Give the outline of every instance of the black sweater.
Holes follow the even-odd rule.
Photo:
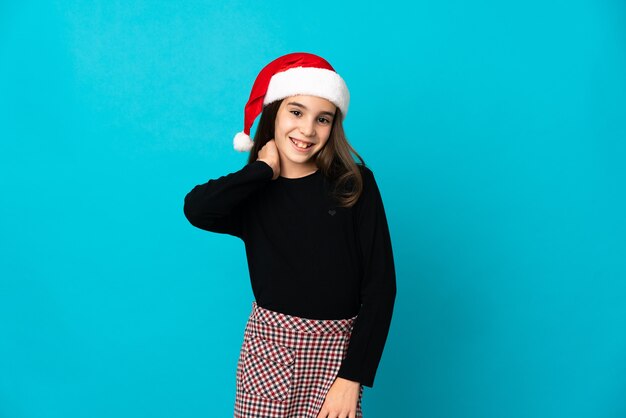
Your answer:
[[[346,356],[337,375],[372,388],[389,330],[396,293],[395,269],[389,232],[381,195],[371,170],[359,164],[364,182],[363,194],[352,208],[343,208],[336,205],[330,195],[330,184],[319,169],[314,173],[298,178],[273,177],[273,170],[266,162],[257,160],[246,165],[240,170],[196,186],[184,198],[184,214],[191,224],[203,230],[236,236],[242,239],[245,246],[252,289],[256,302],[261,307],[286,314],[315,319],[344,319],[358,315],[354,324]]]

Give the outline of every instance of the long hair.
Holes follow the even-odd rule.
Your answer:
[[[313,158],[322,173],[333,185],[331,192],[338,205],[342,207],[351,207],[358,201],[363,189],[363,179],[360,168],[365,166],[364,160],[349,143],[344,131],[342,122],[343,116],[340,110],[337,106],[329,138],[324,146]],[[283,99],[275,101],[265,106],[261,114],[253,142],[253,146],[249,154],[248,163],[256,161],[260,149],[275,136],[275,119]],[[359,160],[360,164],[355,161],[351,153]]]

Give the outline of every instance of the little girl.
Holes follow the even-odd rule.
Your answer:
[[[240,170],[196,186],[185,196],[184,213],[191,224],[204,230],[236,236],[244,241],[254,299],[244,333],[236,373],[235,417],[362,418],[361,405],[363,386],[373,387],[374,379],[388,334],[396,295],[395,270],[389,231],[381,195],[372,172],[348,142],[341,125],[348,111],[349,91],[344,81],[326,60],[310,53],[291,53],[275,59],[263,68],[257,77],[245,108],[244,130],[234,137],[234,148],[239,151],[250,151],[248,163]],[[260,112],[261,116],[253,141],[249,137],[251,125]],[[357,165],[351,152],[361,161]]]

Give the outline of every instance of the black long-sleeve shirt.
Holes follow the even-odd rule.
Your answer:
[[[236,236],[244,241],[253,293],[258,306],[291,315],[315,319],[342,319],[356,316],[347,352],[337,376],[372,387],[389,330],[396,293],[395,269],[389,231],[381,195],[371,170],[360,164],[364,186],[362,195],[352,208],[339,207],[329,194],[330,184],[320,170],[300,178],[273,177],[273,170],[266,162],[257,160],[237,171],[196,186],[184,197],[184,214],[191,224],[203,230]]]

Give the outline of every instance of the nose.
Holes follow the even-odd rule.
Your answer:
[[[306,121],[303,120],[300,126],[300,130],[303,135],[309,137],[311,137],[315,135],[315,126],[314,122]]]

